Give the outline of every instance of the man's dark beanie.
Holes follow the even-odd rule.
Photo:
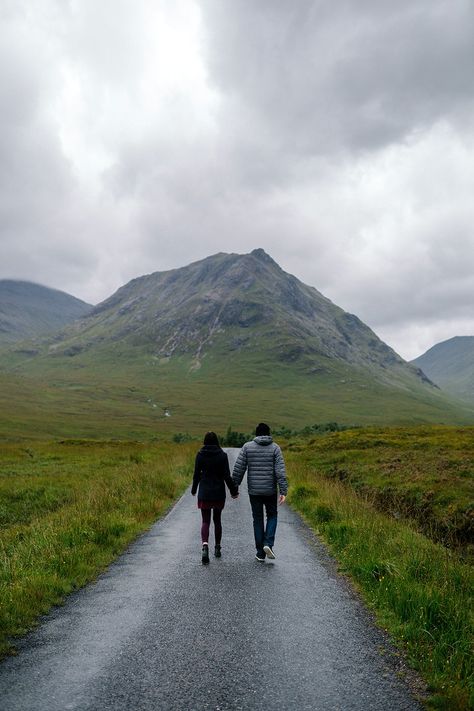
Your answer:
[[[270,435],[270,428],[267,424],[263,423],[259,423],[256,428],[256,436],[266,436]]]

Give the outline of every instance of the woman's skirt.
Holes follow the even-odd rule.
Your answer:
[[[221,510],[224,508],[225,504],[225,500],[215,501],[210,501],[198,500],[198,508],[207,510],[212,509],[217,509]]]

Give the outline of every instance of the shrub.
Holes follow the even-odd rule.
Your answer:
[[[325,523],[331,521],[335,519],[336,515],[333,509],[329,506],[322,504],[318,504],[313,511],[313,516],[316,521],[321,523]]]
[[[172,440],[172,441],[176,443],[180,443],[187,442],[192,440],[192,436],[188,433],[177,433],[173,435]]]
[[[229,424],[226,434],[222,439],[223,446],[239,448],[243,446],[244,443],[252,439],[252,436],[239,432],[233,431]]]

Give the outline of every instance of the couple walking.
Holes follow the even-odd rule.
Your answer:
[[[212,514],[215,534],[215,557],[221,557],[222,522],[221,517],[226,495],[225,483],[234,499],[238,497],[238,488],[247,470],[248,490],[252,512],[257,561],[264,562],[266,557],[275,559],[273,548],[277,523],[277,505],[283,503],[286,497],[288,488],[284,460],[280,448],[272,439],[269,426],[263,422],[256,426],[255,439],[244,444],[238,456],[231,477],[227,454],[221,449],[217,436],[214,432],[206,432],[203,445],[196,457],[192,488],[191,492],[193,496],[198,492],[198,507],[201,511],[202,519],[201,533],[202,547],[202,563],[209,564],[209,534]],[[266,523],[264,519],[264,509],[266,516]]]

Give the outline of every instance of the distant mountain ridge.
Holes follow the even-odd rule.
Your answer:
[[[0,345],[9,344],[25,339],[30,339],[56,331],[80,317],[85,315],[92,307],[88,304],[64,292],[30,282],[15,280],[0,280]]]
[[[457,397],[474,403],[474,336],[458,336],[436,344],[425,353],[412,361],[415,366],[420,368],[436,383],[443,389]]]
[[[271,352],[281,362],[309,364],[320,356],[341,361],[353,366],[377,369],[378,378],[391,369],[404,372],[407,376],[428,382],[423,374],[408,364],[355,315],[345,312],[316,290],[286,272],[262,249],[256,249],[247,255],[220,253],[178,269],[155,273],[134,279],[94,308],[69,331],[66,348],[80,341],[85,350],[107,337],[113,340],[127,339],[136,344],[145,344],[157,355],[165,357],[187,354],[194,358],[196,367],[209,349],[217,346],[221,352],[252,349]],[[60,351],[61,345],[56,343],[54,351]]]
[[[153,273],[132,280],[83,316],[44,339],[0,353],[0,374],[9,388],[8,374],[23,379],[20,384],[38,403],[36,430],[55,422],[48,434],[73,432],[75,436],[146,436],[153,432],[203,432],[232,425],[247,432],[259,421],[269,420],[271,424],[297,427],[318,422],[338,422],[344,424],[379,424],[423,422],[474,422],[474,411],[447,397],[419,369],[403,360],[355,315],[345,312],[316,290],[284,271],[263,249],[255,249],[249,254],[216,254],[178,269]],[[4,427],[15,420],[22,429],[22,418],[13,399],[5,395]],[[35,384],[48,389],[48,397],[43,399]],[[51,408],[40,416],[41,408]],[[61,419],[52,417],[61,411]]]

